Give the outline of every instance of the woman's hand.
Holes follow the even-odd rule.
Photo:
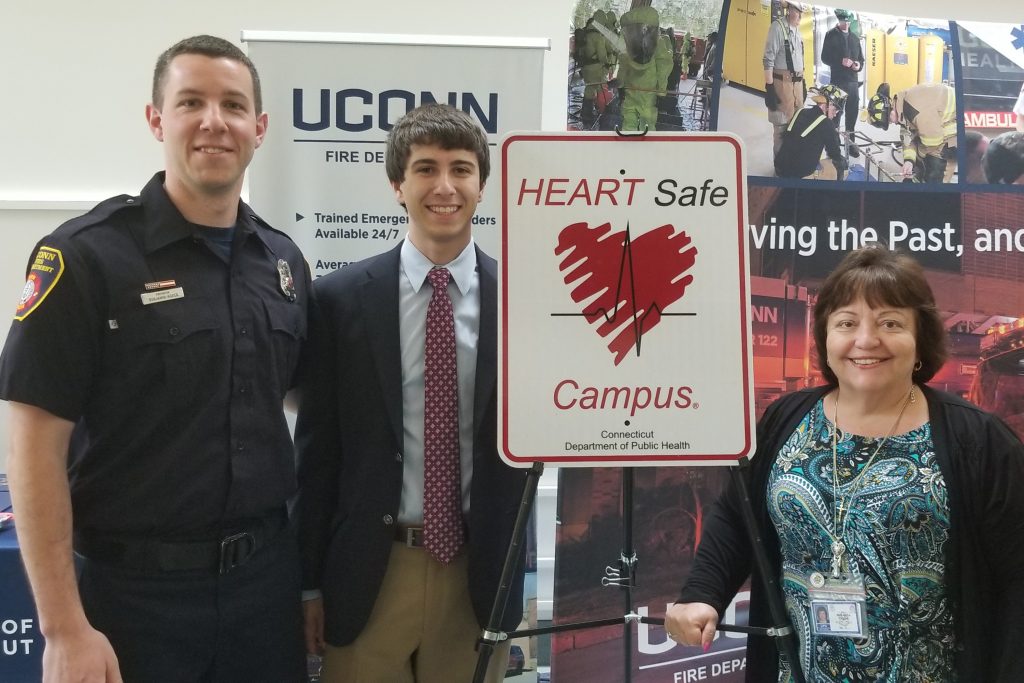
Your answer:
[[[683,645],[692,646],[701,645],[704,652],[709,650],[714,639],[719,616],[716,610],[712,606],[705,603],[696,602],[676,604],[667,609],[665,620],[665,630],[669,637]]]

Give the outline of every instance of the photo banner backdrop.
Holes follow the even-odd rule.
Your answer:
[[[386,135],[399,117],[426,101],[448,103],[472,115],[486,132],[492,151],[491,173],[474,220],[474,238],[484,251],[500,260],[499,214],[500,169],[494,158],[494,145],[507,131],[540,129],[543,56],[549,45],[548,39],[445,36],[244,31],[242,37],[260,71],[265,111],[269,112],[269,133],[254,158],[249,177],[253,207],[274,226],[288,233],[302,249],[315,278],[397,245],[408,229],[407,217],[388,181],[384,161]]]
[[[752,340],[756,416],[783,394],[822,382],[811,329],[813,309],[821,283],[849,250],[880,242],[915,257],[925,269],[949,338],[950,358],[929,385],[962,396],[998,415],[1024,438],[1024,184],[1011,185],[994,154],[996,178],[986,176],[986,149],[1003,146],[1016,131],[1024,131],[1024,25],[924,19],[855,11],[849,24],[865,57],[852,79],[826,63],[824,45],[838,24],[834,5],[806,5],[799,22],[806,90],[838,82],[858,104],[838,119],[839,146],[850,170],[834,180],[777,177],[762,61],[769,27],[785,13],[780,0],[681,1],[653,0],[662,36],[672,25],[678,51],[690,54],[690,77],[664,83],[665,92],[694,92],[660,109],[654,130],[676,131],[680,112],[688,129],[730,132],[743,139],[747,168]],[[633,594],[636,613],[660,617],[676,599],[702,539],[704,518],[729,479],[725,468],[654,468],[636,470],[633,514],[638,586]],[[622,544],[621,470],[598,468],[560,471],[554,597],[555,624],[622,616],[621,590],[602,586],[606,565],[615,565]],[[627,27],[653,14],[645,9],[630,16],[630,0],[579,0],[574,7],[566,128],[610,130],[625,120],[630,72],[622,79],[621,62],[637,57],[617,50]],[[708,653],[676,644],[659,627],[639,625],[632,645],[632,683],[741,683],[746,675],[745,637],[720,632]],[[934,116],[941,132],[956,131],[941,142],[951,163],[925,183],[918,164],[904,180],[903,165],[917,144],[910,126],[893,123],[885,130],[871,125],[866,106],[883,82],[901,99],[912,101],[922,92],[950,94]],[[622,683],[623,673],[622,627],[560,633],[552,642],[552,681],[559,682]],[[742,588],[722,621],[745,624],[750,588]],[[679,167],[702,166],[704,159],[690,155],[675,160]],[[822,149],[817,177],[831,159]],[[701,331],[712,342],[721,336],[717,329]],[[809,97],[798,104],[797,111],[815,104]]]

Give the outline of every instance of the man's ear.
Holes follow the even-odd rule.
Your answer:
[[[256,122],[257,130],[257,134],[255,143],[255,147],[259,148],[262,143],[268,127],[269,121],[268,113],[264,112],[257,116]]]
[[[146,119],[152,134],[158,141],[163,142],[162,115],[153,104],[147,104],[145,110]]]
[[[395,193],[396,199],[400,205],[405,206],[404,194],[401,188],[401,181],[391,181],[391,185]]]

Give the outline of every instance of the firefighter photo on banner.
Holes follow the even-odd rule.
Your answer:
[[[823,384],[810,326],[822,281],[849,251],[874,242],[914,257],[923,267],[949,340],[950,357],[928,384],[966,399],[995,414],[1024,439],[1024,223],[1024,40],[1024,25],[899,17],[785,0],[725,0],[720,30],[716,21],[694,79],[708,79],[712,113],[704,126],[741,137],[747,174],[754,407],[756,417],[785,393]],[[622,595],[614,576],[623,542],[625,493],[621,469],[596,467],[560,469],[553,619],[559,625],[622,615]],[[658,619],[677,598],[704,534],[704,521],[730,476],[724,467],[636,468],[631,512],[636,564],[633,612]],[[746,640],[741,634],[719,632],[707,652],[671,641],[659,625],[634,625],[629,676],[626,680],[622,626],[562,632],[552,638],[552,680],[615,683],[742,682],[746,674]],[[609,129],[624,122],[611,84],[619,70],[594,69],[578,48],[569,64],[569,130]],[[591,18],[608,27],[607,1],[576,3],[574,45],[583,45]],[[746,625],[749,587],[743,587],[720,621]],[[584,103],[585,69],[595,78],[593,118]]]
[[[1024,169],[1021,159],[1024,154],[1024,47],[1024,25],[971,22],[957,22],[957,28],[962,76],[962,95],[965,131],[963,157],[965,168],[962,174],[963,182],[1001,184],[1024,183]]]
[[[569,77],[567,90],[568,130],[681,131],[705,131],[711,129],[712,68],[707,68],[722,11],[722,0],[576,0],[571,21]]]
[[[723,82],[718,109],[718,129],[739,133],[747,144],[750,175],[807,180],[954,183],[956,179],[958,122],[953,64],[954,56],[949,22],[891,16],[787,0],[735,0],[730,3],[724,39],[722,70]]]

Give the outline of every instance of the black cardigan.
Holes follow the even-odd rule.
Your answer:
[[[950,534],[946,559],[946,580],[952,601],[958,649],[955,660],[961,683],[1019,683],[1024,680],[1024,445],[1000,419],[952,395],[923,386],[937,458],[949,492]],[[722,614],[747,576],[753,572],[750,606],[750,625],[769,626],[771,619],[761,577],[754,564],[740,509],[737,486],[729,486],[709,514],[695,561],[678,603],[707,602]],[[756,454],[746,474],[755,515],[765,542],[770,565],[782,569],[779,542],[766,507],[767,479],[779,450],[808,411],[830,388],[818,387],[783,396],[768,408],[758,425]],[[748,635],[747,682],[764,683],[777,680],[778,653],[772,638]]]

